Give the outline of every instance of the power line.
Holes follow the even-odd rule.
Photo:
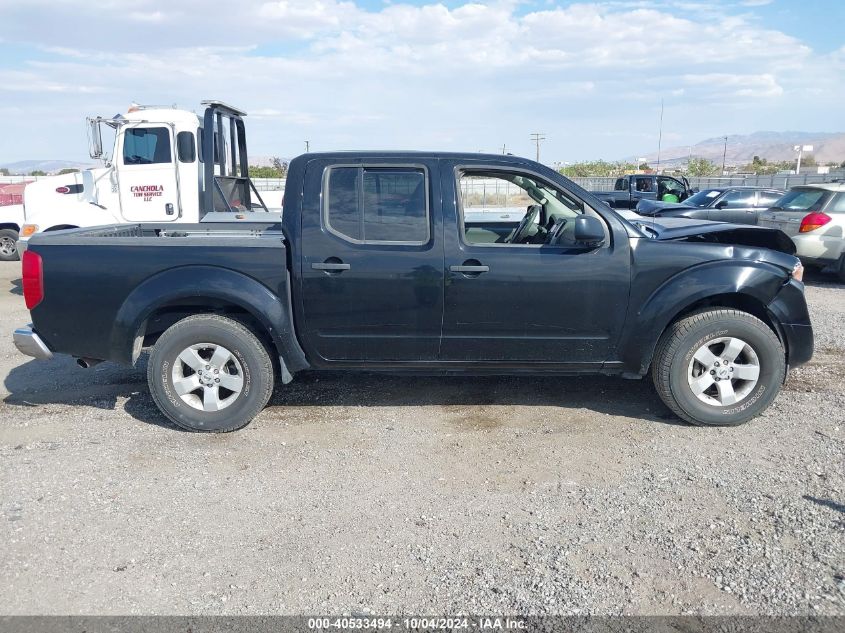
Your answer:
[[[540,162],[540,142],[546,140],[544,133],[540,133],[531,133],[531,140],[535,143],[536,147],[536,161]]]

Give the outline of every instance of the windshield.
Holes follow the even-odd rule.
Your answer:
[[[786,210],[797,211],[808,211],[813,208],[819,209],[830,194],[828,191],[817,189],[795,189],[788,192],[777,201],[773,206]]]
[[[707,189],[699,192],[693,195],[685,201],[686,204],[697,207],[705,207],[721,194],[723,190],[713,189]]]

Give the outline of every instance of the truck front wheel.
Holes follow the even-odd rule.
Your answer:
[[[0,229],[0,261],[16,261],[19,259],[19,255],[17,251],[16,241],[18,240],[18,232],[12,229]]]
[[[148,364],[148,382],[153,399],[161,411],[178,426],[189,431],[229,432],[246,426],[265,406],[272,392],[274,377],[272,362],[267,350],[254,334],[242,324],[232,319],[215,315],[196,315],[181,320],[164,332],[154,346]]]
[[[653,362],[652,373],[656,390],[666,405],[683,420],[697,425],[730,426],[742,424],[764,411],[776,397],[783,382],[786,367],[783,347],[774,332],[764,323],[749,313],[727,308],[702,311],[675,322],[666,331],[658,344]]]

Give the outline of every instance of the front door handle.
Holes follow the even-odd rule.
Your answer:
[[[482,263],[475,259],[468,259],[460,265],[453,265],[449,267],[449,271],[460,273],[466,278],[474,278],[484,273],[489,271],[489,266],[480,264]]]

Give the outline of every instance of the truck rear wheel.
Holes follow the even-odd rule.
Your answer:
[[[18,240],[18,232],[12,229],[2,229],[0,232],[0,261],[16,261],[19,259],[19,255],[17,251],[16,241]]]
[[[155,344],[148,363],[148,383],[153,398],[160,410],[179,427],[192,431],[229,432],[246,426],[265,406],[272,392],[274,377],[272,361],[266,348],[256,336],[242,324],[232,319],[215,315],[196,315],[181,320],[165,331]]]
[[[775,333],[764,323],[750,314],[733,309],[711,309],[694,314],[671,325],[661,338],[654,357],[652,370],[655,387],[663,402],[683,420],[697,425],[730,426],[742,424],[764,411],[776,397],[783,382],[786,368],[784,350]]]

